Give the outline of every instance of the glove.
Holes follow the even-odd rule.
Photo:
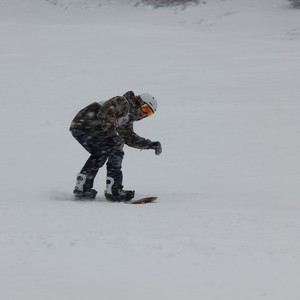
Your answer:
[[[160,142],[158,141],[154,141],[156,142],[151,142],[150,146],[150,150],[151,149],[155,150],[155,154],[158,155],[160,155],[162,152],[162,147]]]
[[[114,148],[118,150],[122,150],[124,146],[124,140],[120,135],[116,135],[118,136],[113,137],[114,144]]]

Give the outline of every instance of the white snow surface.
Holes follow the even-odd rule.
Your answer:
[[[1,161],[0,234],[0,299],[11,300],[118,300],[284,300],[300,300],[300,158],[299,154],[300,140],[300,11],[291,9],[286,0],[212,0],[198,6],[154,9],[149,6],[133,5],[138,1],[0,0],[0,101]],[[76,176],[89,154],[73,139],[68,129],[71,120],[80,109],[92,102],[105,100],[129,90],[151,93],[158,99],[159,107],[156,115],[135,124],[135,131],[142,136],[162,143],[163,153],[156,157],[153,151],[140,151],[126,147],[123,168],[125,189],[135,189],[139,195],[156,195],[159,199],[155,204],[135,205],[107,202],[103,196],[105,185],[105,167],[101,169],[95,182],[95,188],[99,191],[96,201],[74,201],[72,194]]]

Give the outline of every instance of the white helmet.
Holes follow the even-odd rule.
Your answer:
[[[140,94],[139,96],[142,100],[144,102],[150,107],[153,113],[155,113],[157,109],[157,102],[155,98],[151,94],[145,93]]]

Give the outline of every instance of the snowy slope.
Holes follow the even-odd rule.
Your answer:
[[[0,101],[1,161],[0,240],[0,298],[10,300],[144,299],[271,300],[298,300],[300,296],[299,185],[300,178],[299,137],[300,18],[299,11],[290,9],[284,0],[243,0],[209,1],[196,7],[154,9],[148,6],[134,6],[134,1],[108,1],[98,8],[93,0],[60,1],[61,5],[52,5],[49,1],[33,0],[0,0]],[[157,115],[136,124],[136,132],[145,137],[163,142],[163,154],[156,157],[152,151],[138,151],[127,147],[124,163],[124,185],[142,194],[153,194],[160,197],[156,204],[136,206],[106,202],[102,195],[105,185],[105,168],[98,175],[95,188],[100,192],[96,202],[78,202],[71,200],[75,177],[88,155],[68,133],[69,123],[77,111],[94,100],[104,100],[128,90],[153,93],[160,103]]]

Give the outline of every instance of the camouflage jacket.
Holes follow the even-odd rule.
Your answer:
[[[70,129],[92,130],[106,132],[108,136],[112,137],[118,135],[122,136],[126,145],[131,147],[141,149],[149,149],[151,142],[150,140],[140,137],[134,132],[133,123],[138,120],[136,113],[136,102],[134,92],[129,91],[122,96],[116,96],[104,102],[95,102],[80,110],[72,121]]]

